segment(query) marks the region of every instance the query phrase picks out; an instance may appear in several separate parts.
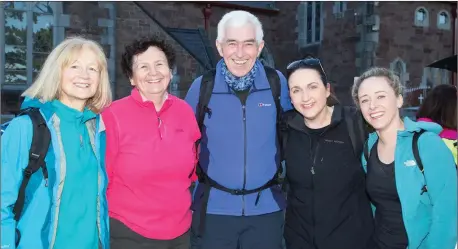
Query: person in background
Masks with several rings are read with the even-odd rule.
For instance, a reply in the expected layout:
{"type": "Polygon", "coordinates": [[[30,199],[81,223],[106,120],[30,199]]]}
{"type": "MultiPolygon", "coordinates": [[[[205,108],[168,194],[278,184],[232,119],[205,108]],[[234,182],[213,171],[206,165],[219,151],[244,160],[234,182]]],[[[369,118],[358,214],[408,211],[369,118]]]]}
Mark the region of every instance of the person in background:
{"type": "Polygon", "coordinates": [[[217,64],[215,74],[208,79],[214,82],[214,87],[208,91],[212,95],[208,105],[200,103],[201,86],[209,81],[202,83],[204,77],[198,77],[192,84],[185,98],[196,113],[199,109],[202,104],[208,108],[203,123],[203,137],[200,143],[200,166],[202,170],[195,192],[193,205],[192,248],[211,249],[229,249],[244,248],[281,249],[284,217],[285,198],[279,185],[269,185],[270,180],[275,176],[280,164],[280,156],[277,135],[277,118],[279,112],[291,109],[286,80],[280,72],[263,66],[258,58],[264,46],[262,25],[256,16],[246,11],[231,11],[223,16],[218,25],[217,49],[222,58],[217,64]],[[271,84],[281,90],[277,100],[273,98],[274,93],[271,84]],[[246,191],[260,189],[251,193],[246,191]],[[214,180],[211,185],[209,179],[214,180]]]}
{"type": "Polygon", "coordinates": [[[289,187],[288,192],[284,235],[287,249],[364,249],[373,232],[373,220],[370,203],[365,191],[365,178],[360,159],[364,142],[367,138],[367,133],[364,133],[364,122],[360,112],[353,108],[341,106],[330,91],[330,86],[319,58],[307,57],[305,59],[292,62],[287,68],[289,91],[294,109],[284,114],[283,118],[286,126],[283,145],[285,154],[286,170],[286,179],[289,187]]]}
{"type": "Polygon", "coordinates": [[[367,171],[366,184],[367,191],[374,206],[375,220],[375,230],[371,244],[367,249],[382,249],[429,248],[454,249],[457,239],[457,177],[453,157],[449,150],[438,135],[442,129],[438,124],[425,122],[414,122],[408,118],[401,119],[399,111],[403,104],[403,87],[398,76],[390,70],[383,68],[371,68],[362,74],[355,82],[352,89],[352,95],[355,102],[360,108],[365,119],[375,130],[369,137],[364,155],[362,156],[364,169],[367,171]],[[417,144],[413,143],[414,137],[418,138],[417,144]],[[417,150],[419,157],[414,156],[417,150]]]}
{"type": "Polygon", "coordinates": [[[189,249],[189,231],[191,224],[191,194],[189,190],[191,183],[195,178],[194,171],[196,160],[195,142],[200,138],[200,133],[191,107],[184,101],[166,92],[172,78],[172,69],[175,64],[175,53],[170,44],[158,37],[146,37],[134,41],[125,48],[121,63],[122,69],[133,87],[131,95],[116,101],[102,113],[106,123],[107,141],[106,161],[109,180],[107,195],[109,205],[111,245],[111,249],[137,249],[144,248],[167,249],[189,249]]]}
{"type": "Polygon", "coordinates": [[[38,108],[51,135],[49,148],[42,168],[30,176],[25,193],[25,202],[21,218],[16,222],[13,211],[21,183],[25,178],[23,172],[28,165],[32,138],[40,134],[33,134],[32,122],[29,115],[21,115],[12,120],[2,136],[1,147],[1,248],[34,249],[92,249],[96,248],[109,249],[108,213],[105,193],[107,181],[104,162],[105,135],[103,122],[99,114],[103,108],[110,104],[112,95],[108,78],[107,61],[102,48],[96,42],[78,37],[67,39],[54,48],[46,60],[36,80],[22,95],[25,99],[21,109],[38,108]],[[19,243],[15,245],[16,236],[15,231],[16,227],[20,235],[19,243]]]}
{"type": "Polygon", "coordinates": [[[439,135],[453,154],[455,160],[455,164],[457,164],[457,140],[458,136],[457,131],[457,87],[450,85],[443,84],[435,87],[429,92],[417,114],[417,121],[434,122],[442,126],[443,129],[439,135]]]}

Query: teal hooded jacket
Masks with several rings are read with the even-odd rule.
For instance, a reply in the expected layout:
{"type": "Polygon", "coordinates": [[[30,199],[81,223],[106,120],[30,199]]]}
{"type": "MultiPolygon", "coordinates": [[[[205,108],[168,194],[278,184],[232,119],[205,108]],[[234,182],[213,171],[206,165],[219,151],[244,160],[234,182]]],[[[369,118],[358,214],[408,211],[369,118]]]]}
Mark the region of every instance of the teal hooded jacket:
{"type": "MultiPolygon", "coordinates": [[[[59,125],[60,119],[53,111],[51,102],[42,103],[34,99],[26,99],[21,108],[38,107],[47,123],[51,136],[51,144],[45,159],[49,175],[48,184],[46,185],[41,169],[32,175],[27,187],[24,209],[20,220],[16,223],[12,210],[17,198],[23,175],[23,171],[27,165],[32,138],[32,124],[30,118],[26,115],[18,117],[12,120],[2,136],[1,141],[1,243],[1,249],[52,249],[55,243],[61,198],[66,175],[65,162],[61,162],[65,157],[59,125]],[[21,239],[17,248],[15,244],[15,230],[16,226],[21,232],[21,239]]],[[[109,225],[106,195],[107,177],[105,169],[105,135],[103,122],[99,114],[96,117],[86,122],[93,150],[98,162],[97,221],[98,235],[101,249],[109,249],[109,225]]]]}
{"type": "MultiPolygon", "coordinates": [[[[395,181],[402,209],[402,215],[408,238],[408,249],[454,249],[457,242],[457,173],[453,157],[450,151],[438,135],[443,129],[435,123],[417,122],[404,118],[405,131],[398,131],[395,152],[395,181]],[[414,133],[422,129],[427,131],[420,136],[418,143],[419,154],[424,167],[424,176],[419,169],[414,158],[412,147],[412,141],[414,133]],[[426,183],[428,191],[421,195],[421,189],[426,183]]],[[[370,133],[368,141],[369,151],[378,139],[377,133],[370,133]]],[[[363,154],[362,158],[364,170],[367,170],[367,163],[363,154]]]]}

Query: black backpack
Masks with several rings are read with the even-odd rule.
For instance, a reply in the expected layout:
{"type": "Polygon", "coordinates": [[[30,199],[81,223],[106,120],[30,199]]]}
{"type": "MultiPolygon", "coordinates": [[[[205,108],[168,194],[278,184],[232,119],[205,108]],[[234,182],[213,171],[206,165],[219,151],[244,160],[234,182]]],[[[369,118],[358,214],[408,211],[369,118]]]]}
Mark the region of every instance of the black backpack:
{"type": "MultiPolygon", "coordinates": [[[[48,174],[45,159],[51,140],[51,136],[46,123],[38,108],[27,108],[16,116],[28,115],[32,121],[33,133],[31,146],[29,152],[29,162],[23,173],[23,178],[18,192],[18,196],[13,208],[13,212],[15,221],[18,222],[21,216],[24,207],[25,197],[25,191],[31,176],[41,168],[45,179],[48,179],[48,174]]],[[[20,232],[16,227],[16,246],[18,246],[21,236],[20,232]]]]}
{"type": "MultiPolygon", "coordinates": [[[[283,172],[281,165],[278,166],[276,172],[272,178],[262,186],[255,189],[230,189],[223,186],[208,176],[203,170],[198,161],[196,168],[196,172],[199,182],[204,184],[205,188],[204,189],[200,219],[200,223],[199,234],[202,235],[204,230],[205,219],[210,189],[213,188],[235,195],[246,195],[254,193],[258,193],[255,204],[257,204],[259,200],[261,191],[262,191],[276,185],[281,185],[282,181],[281,176],[283,172]]],[[[210,119],[213,111],[208,106],[213,91],[215,80],[216,70],[212,69],[204,74],[202,77],[199,95],[199,101],[196,108],[196,118],[200,131],[203,133],[205,115],[206,113],[210,119]]],[[[281,85],[279,76],[276,70],[270,67],[264,66],[267,78],[271,89],[277,113],[276,117],[277,121],[277,138],[279,145],[281,142],[281,134],[279,124],[280,124],[281,116],[283,111],[280,103],[281,85]]],[[[195,148],[197,149],[200,142],[200,139],[196,143],[195,148]]],[[[279,154],[282,154],[281,149],[279,154]]]]}
{"type": "MultiPolygon", "coordinates": [[[[412,141],[412,149],[414,157],[414,158],[419,169],[423,175],[424,177],[424,168],[419,154],[418,145],[418,140],[421,135],[426,131],[422,129],[419,131],[414,133],[414,135],[412,141]]],[[[368,144],[367,140],[364,146],[364,157],[366,161],[367,162],[369,158],[369,151],[368,144]]],[[[427,192],[426,178],[424,178],[425,182],[425,183],[421,190],[421,194],[427,192]]]]}

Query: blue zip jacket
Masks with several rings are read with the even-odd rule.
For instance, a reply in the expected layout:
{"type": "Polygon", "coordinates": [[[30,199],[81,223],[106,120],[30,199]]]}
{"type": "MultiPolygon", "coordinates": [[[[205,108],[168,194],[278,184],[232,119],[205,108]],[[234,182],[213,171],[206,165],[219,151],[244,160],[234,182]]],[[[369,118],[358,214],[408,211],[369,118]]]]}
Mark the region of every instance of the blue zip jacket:
{"type": "MultiPolygon", "coordinates": [[[[423,122],[415,122],[406,117],[404,120],[405,130],[398,132],[395,153],[395,181],[401,204],[403,219],[408,238],[408,249],[455,249],[457,238],[457,174],[453,157],[449,150],[438,135],[442,129],[438,124],[423,122]],[[420,137],[418,141],[419,152],[424,168],[424,177],[416,164],[412,149],[413,134],[421,129],[426,130],[420,137]],[[428,190],[426,193],[420,194],[425,182],[428,190]]],[[[368,140],[369,151],[378,139],[377,133],[371,133],[368,140]]],[[[363,167],[367,172],[367,163],[363,155],[363,167]]]]}
{"type": "MultiPolygon", "coordinates": [[[[16,201],[20,184],[22,180],[22,173],[28,163],[28,157],[32,139],[32,124],[30,118],[26,115],[18,117],[12,120],[2,136],[1,143],[1,249],[15,249],[15,230],[16,226],[21,232],[21,239],[17,249],[53,249],[57,231],[56,226],[58,222],[61,195],[65,181],[65,163],[60,162],[64,157],[59,126],[59,118],[54,114],[51,102],[42,103],[34,99],[26,99],[21,108],[39,107],[41,112],[47,123],[51,136],[51,145],[45,159],[49,176],[48,183],[46,187],[41,169],[33,174],[27,186],[24,209],[21,218],[17,225],[12,212],[13,206],[16,201]]],[[[97,117],[86,122],[95,154],[98,160],[98,168],[97,225],[99,233],[99,238],[102,249],[109,249],[109,237],[108,214],[106,198],[106,192],[107,178],[105,168],[105,135],[103,123],[98,114],[97,117]]]]}
{"type": "MultiPolygon", "coordinates": [[[[276,109],[269,83],[264,69],[261,63],[256,61],[258,68],[254,83],[246,101],[246,106],[242,106],[241,101],[227,84],[221,72],[222,59],[216,66],[215,86],[208,106],[212,111],[211,118],[206,114],[204,121],[205,128],[203,132],[199,157],[200,164],[210,177],[222,185],[231,189],[254,189],[263,185],[274,176],[279,160],[279,153],[276,132],[276,109]]],[[[274,187],[273,188],[262,191],[257,205],[254,204],[258,193],[242,196],[237,196],[212,188],[210,194],[207,210],[208,214],[231,215],[235,216],[248,215],[258,215],[278,211],[284,208],[285,201],[280,188],[274,187]]],[[[191,106],[195,112],[199,97],[199,91],[202,77],[198,77],[192,84],[185,99],[191,106]]],[[[281,104],[284,111],[290,110],[292,106],[290,101],[287,83],[285,77],[277,70],[281,83],[281,104]]],[[[193,210],[200,210],[203,190],[202,185],[198,184],[195,190],[193,206],[193,210]]]]}

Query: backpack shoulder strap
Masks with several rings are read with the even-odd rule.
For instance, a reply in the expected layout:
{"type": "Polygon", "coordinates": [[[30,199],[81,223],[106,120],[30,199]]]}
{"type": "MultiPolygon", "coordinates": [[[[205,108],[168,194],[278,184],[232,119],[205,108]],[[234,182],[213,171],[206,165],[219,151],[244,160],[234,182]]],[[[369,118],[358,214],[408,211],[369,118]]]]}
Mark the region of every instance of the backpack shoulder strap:
{"type": "MultiPolygon", "coordinates": [[[[276,126],[277,134],[277,138],[279,143],[280,149],[280,158],[284,158],[282,147],[283,142],[281,129],[282,117],[283,109],[280,102],[281,92],[281,85],[280,78],[276,70],[270,67],[266,66],[264,66],[264,67],[266,74],[271,90],[271,91],[276,109],[276,120],[277,128],[276,126]]],[[[282,167],[280,165],[279,170],[282,171],[282,167]]]]}
{"type": "Polygon", "coordinates": [[[422,173],[423,175],[424,173],[424,168],[419,154],[418,143],[419,137],[426,131],[424,130],[423,129],[418,132],[415,132],[413,137],[412,144],[412,149],[415,160],[417,164],[417,165],[422,173]]]}
{"type": "Polygon", "coordinates": [[[353,148],[355,154],[359,159],[362,152],[368,150],[366,142],[368,135],[367,129],[364,124],[364,120],[359,110],[354,107],[344,106],[343,108],[344,114],[344,118],[350,138],[353,148]]]}
{"type": "MultiPolygon", "coordinates": [[[[208,113],[209,117],[211,117],[211,110],[208,106],[212,93],[214,86],[215,81],[216,69],[211,69],[213,70],[208,71],[202,76],[201,83],[199,91],[199,98],[198,103],[196,107],[196,118],[199,129],[202,134],[203,132],[203,125],[205,117],[205,113],[208,113]]],[[[203,177],[202,171],[199,163],[199,149],[200,139],[195,142],[196,157],[197,163],[195,168],[195,172],[199,178],[203,177]]],[[[194,172],[194,169],[189,175],[190,179],[194,172]]]]}
{"type": "Polygon", "coordinates": [[[264,67],[266,74],[271,90],[275,105],[277,109],[277,120],[280,120],[282,111],[283,111],[280,103],[281,89],[281,85],[279,76],[276,70],[270,67],[264,66],[264,67]]]}
{"type": "Polygon", "coordinates": [[[208,113],[210,117],[211,115],[211,111],[208,107],[208,104],[210,100],[212,93],[215,81],[216,70],[212,69],[204,74],[202,77],[201,82],[199,94],[199,101],[196,108],[196,117],[200,131],[202,132],[203,124],[205,117],[205,113],[208,113]]]}
{"type": "Polygon", "coordinates": [[[45,178],[47,181],[48,176],[46,167],[45,163],[45,159],[51,140],[51,136],[48,128],[45,121],[38,108],[31,108],[26,110],[18,115],[28,115],[32,121],[33,133],[31,146],[29,152],[29,160],[28,164],[23,173],[23,179],[20,186],[17,199],[13,209],[14,218],[17,222],[19,220],[24,206],[25,196],[25,190],[31,176],[41,168],[43,172],[45,178]]]}

